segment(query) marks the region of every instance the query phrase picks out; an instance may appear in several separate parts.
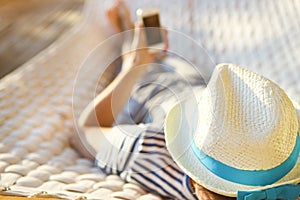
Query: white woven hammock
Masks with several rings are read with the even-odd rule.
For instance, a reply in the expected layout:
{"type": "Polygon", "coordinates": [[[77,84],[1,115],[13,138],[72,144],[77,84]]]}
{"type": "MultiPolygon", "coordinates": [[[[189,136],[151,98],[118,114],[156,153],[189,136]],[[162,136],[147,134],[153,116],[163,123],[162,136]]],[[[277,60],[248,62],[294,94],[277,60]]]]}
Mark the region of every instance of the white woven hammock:
{"type": "MultiPolygon", "coordinates": [[[[140,186],[124,182],[117,176],[113,175],[107,176],[102,173],[89,161],[80,157],[69,145],[68,139],[74,130],[74,121],[73,114],[79,113],[92,98],[83,92],[94,90],[92,82],[98,81],[90,77],[97,63],[91,61],[89,70],[80,73],[80,79],[76,79],[79,67],[91,50],[108,36],[109,32],[102,30],[107,30],[108,23],[104,16],[104,10],[110,6],[110,1],[91,0],[86,2],[84,13],[85,17],[82,23],[69,32],[54,44],[0,81],[0,169],[1,175],[0,194],[30,196],[52,196],[68,198],[86,197],[90,199],[107,199],[111,198],[134,199],[161,199],[143,190],[140,186]],[[75,78],[80,86],[77,94],[73,97],[75,78]],[[72,100],[76,100],[76,113],[72,108],[72,100]]],[[[300,1],[277,1],[272,3],[258,0],[250,1],[242,0],[226,1],[190,0],[184,1],[178,0],[166,1],[154,0],[150,1],[142,0],[132,0],[127,2],[130,7],[133,17],[136,8],[150,6],[160,7],[162,23],[167,27],[178,31],[187,35],[204,46],[215,63],[230,62],[245,66],[263,75],[279,84],[294,100],[300,101],[300,1]]],[[[170,35],[171,48],[183,48],[184,56],[196,63],[204,63],[192,50],[194,46],[184,45],[170,35]]],[[[98,90],[110,81],[116,70],[112,69],[106,73],[104,82],[100,83],[98,90]]],[[[114,52],[113,47],[103,49],[100,58],[114,52]]]]}

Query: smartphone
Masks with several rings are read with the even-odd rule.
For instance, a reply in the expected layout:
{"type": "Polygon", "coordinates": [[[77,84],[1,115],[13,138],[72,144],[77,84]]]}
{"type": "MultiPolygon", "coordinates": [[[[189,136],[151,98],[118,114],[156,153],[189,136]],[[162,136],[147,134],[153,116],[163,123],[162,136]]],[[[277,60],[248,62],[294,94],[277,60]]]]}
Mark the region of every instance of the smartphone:
{"type": "Polygon", "coordinates": [[[147,45],[151,48],[159,50],[163,50],[165,46],[164,37],[164,35],[161,28],[159,16],[159,10],[156,8],[149,8],[145,9],[138,9],[136,13],[137,13],[138,19],[144,26],[145,28],[145,32],[147,41],[147,45]]]}

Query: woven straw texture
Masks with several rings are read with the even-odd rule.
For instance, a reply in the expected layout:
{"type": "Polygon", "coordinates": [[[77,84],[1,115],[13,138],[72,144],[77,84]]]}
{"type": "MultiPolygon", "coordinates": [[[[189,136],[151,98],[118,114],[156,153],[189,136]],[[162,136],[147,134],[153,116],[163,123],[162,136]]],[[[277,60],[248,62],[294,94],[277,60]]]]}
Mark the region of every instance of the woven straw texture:
{"type": "MultiPolygon", "coordinates": [[[[139,186],[123,182],[119,177],[114,175],[106,176],[93,166],[92,162],[82,158],[69,146],[68,138],[74,130],[72,106],[72,93],[77,70],[80,64],[94,47],[107,36],[107,21],[103,20],[103,11],[109,6],[110,1],[88,1],[85,9],[86,19],[80,26],[76,27],[65,36],[39,55],[0,81],[0,159],[1,189],[3,194],[11,194],[45,196],[54,195],[67,198],[86,197],[92,199],[162,199],[146,192],[139,186]]],[[[294,99],[300,101],[300,42],[299,38],[300,30],[299,22],[300,8],[300,1],[284,1],[272,3],[258,0],[251,1],[232,1],[228,3],[223,1],[189,0],[185,1],[175,0],[171,4],[167,1],[154,0],[150,1],[142,0],[131,0],[129,5],[133,16],[136,8],[152,5],[160,7],[162,23],[168,27],[185,33],[203,44],[215,63],[226,62],[232,62],[249,68],[263,75],[279,84],[294,99]]],[[[81,77],[81,86],[87,91],[94,89],[89,74],[93,71],[87,71],[81,77]]],[[[82,94],[76,101],[80,111],[90,101],[90,97],[82,94]]],[[[99,86],[99,90],[111,80],[116,69],[111,69],[99,86]]],[[[188,57],[196,63],[198,58],[191,50],[192,46],[184,46],[188,57]]],[[[170,43],[175,46],[183,45],[178,41],[170,38],[170,43]]],[[[115,49],[105,48],[102,56],[111,53],[115,49]]]]}
{"type": "Polygon", "coordinates": [[[202,95],[199,111],[209,115],[200,115],[199,123],[197,133],[203,133],[196,139],[196,143],[205,153],[218,160],[230,166],[245,170],[265,170],[273,168],[279,165],[287,159],[294,148],[296,140],[298,128],[298,121],[296,112],[294,106],[283,90],[272,82],[265,78],[244,68],[233,65],[220,64],[216,68],[207,87],[206,95],[202,95]],[[228,152],[225,157],[223,152],[228,152]]]}

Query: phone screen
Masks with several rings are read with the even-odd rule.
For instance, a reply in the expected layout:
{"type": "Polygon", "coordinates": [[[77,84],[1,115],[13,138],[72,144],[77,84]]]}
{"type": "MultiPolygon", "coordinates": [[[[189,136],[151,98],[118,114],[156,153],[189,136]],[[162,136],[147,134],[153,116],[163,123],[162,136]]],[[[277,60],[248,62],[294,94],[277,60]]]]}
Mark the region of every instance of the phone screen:
{"type": "Polygon", "coordinates": [[[160,26],[159,15],[157,14],[150,16],[144,16],[143,18],[143,22],[146,29],[146,33],[147,41],[148,45],[152,45],[163,42],[163,38],[162,38],[160,26]],[[152,28],[155,27],[157,28],[152,28]],[[148,28],[149,27],[151,28],[148,28]]]}

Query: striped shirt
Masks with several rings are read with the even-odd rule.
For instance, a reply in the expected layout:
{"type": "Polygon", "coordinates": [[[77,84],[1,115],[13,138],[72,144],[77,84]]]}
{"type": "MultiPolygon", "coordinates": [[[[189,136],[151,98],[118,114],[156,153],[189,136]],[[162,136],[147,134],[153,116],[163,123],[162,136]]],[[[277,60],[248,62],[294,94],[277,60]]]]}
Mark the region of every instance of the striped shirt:
{"type": "Polygon", "coordinates": [[[162,196],[174,199],[197,199],[192,190],[190,184],[190,180],[176,164],[170,155],[166,147],[164,133],[164,120],[168,111],[174,104],[192,93],[194,86],[199,83],[191,78],[189,83],[180,74],[172,72],[154,70],[146,74],[133,90],[131,98],[120,114],[112,130],[113,133],[107,136],[115,138],[113,143],[106,143],[101,148],[101,152],[97,152],[96,163],[106,174],[118,174],[123,180],[139,184],[148,191],[157,193],[162,196]]]}

